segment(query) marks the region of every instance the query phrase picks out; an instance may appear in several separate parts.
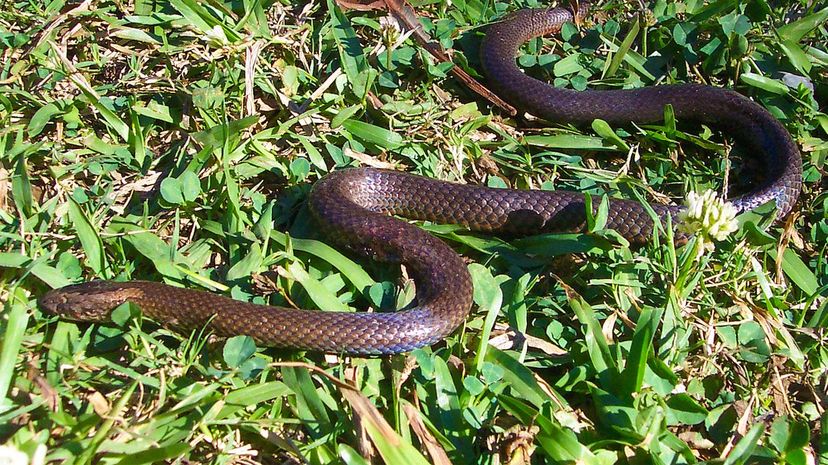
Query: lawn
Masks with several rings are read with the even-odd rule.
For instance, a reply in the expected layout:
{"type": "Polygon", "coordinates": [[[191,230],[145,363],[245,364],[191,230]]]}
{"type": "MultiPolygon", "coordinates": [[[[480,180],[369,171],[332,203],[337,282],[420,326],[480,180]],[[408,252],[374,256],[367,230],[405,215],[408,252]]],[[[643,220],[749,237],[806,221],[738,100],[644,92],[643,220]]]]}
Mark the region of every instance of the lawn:
{"type": "MultiPolygon", "coordinates": [[[[219,292],[237,299],[283,306],[393,310],[409,303],[415,289],[403,270],[335,250],[310,220],[305,202],[312,184],[326,173],[349,166],[388,167],[443,180],[526,189],[565,189],[655,203],[682,203],[690,191],[741,189],[757,170],[728,138],[713,128],[668,119],[662,124],[626,127],[550,125],[536,119],[512,116],[471,91],[381,11],[349,10],[332,0],[290,3],[253,0],[4,1],[0,5],[0,338],[0,463],[133,464],[156,463],[436,464],[611,463],[828,463],[828,114],[828,7],[819,1],[597,2],[583,25],[567,25],[559,36],[529,41],[518,60],[527,73],[561,87],[608,89],[694,81],[734,89],[769,109],[788,129],[804,155],[803,191],[792,216],[775,222],[772,205],[739,216],[739,229],[710,250],[658,240],[634,249],[598,223],[587,233],[497,239],[449,225],[419,224],[463,254],[473,278],[475,304],[466,323],[443,342],[399,356],[358,358],[257,347],[247,336],[221,340],[204,331],[178,335],[147,319],[133,306],[118,307],[109,325],[76,324],[42,313],[36,299],[49,289],[90,279],[142,279],[219,292]]],[[[455,66],[482,80],[477,50],[485,25],[520,7],[545,5],[528,1],[439,0],[414,4],[427,34],[451,53],[455,66]]]]}

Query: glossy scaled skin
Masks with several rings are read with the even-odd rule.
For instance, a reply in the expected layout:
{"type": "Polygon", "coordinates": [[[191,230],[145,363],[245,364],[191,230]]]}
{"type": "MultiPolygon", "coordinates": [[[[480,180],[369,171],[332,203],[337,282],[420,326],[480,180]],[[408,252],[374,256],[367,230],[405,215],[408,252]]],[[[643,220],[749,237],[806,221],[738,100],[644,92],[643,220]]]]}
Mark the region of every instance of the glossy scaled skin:
{"type": "MultiPolygon", "coordinates": [[[[205,292],[176,288],[153,282],[91,282],[59,289],[46,294],[40,301],[45,310],[75,320],[106,321],[111,309],[126,301],[134,302],[150,317],[176,329],[193,330],[207,325],[220,336],[247,334],[264,345],[361,354],[383,354],[407,351],[442,340],[464,321],[471,307],[473,290],[469,273],[461,258],[446,244],[418,228],[388,215],[463,225],[473,230],[514,235],[559,231],[583,231],[585,222],[584,194],[561,191],[523,191],[454,184],[392,171],[365,168],[343,170],[329,174],[315,185],[308,201],[314,218],[334,242],[379,261],[403,263],[415,281],[417,307],[394,313],[352,313],[313,311],[255,305],[205,292]]],[[[787,214],[797,199],[801,185],[801,162],[798,150],[785,129],[762,108],[734,92],[698,85],[664,86],[634,90],[578,92],[558,89],[524,75],[515,65],[516,48],[531,37],[558,31],[563,23],[574,19],[569,9],[521,11],[490,27],[481,49],[483,66],[495,91],[518,108],[548,120],[587,123],[599,117],[613,124],[657,121],[662,117],[664,104],[672,103],[677,117],[722,125],[765,163],[769,180],[755,191],[734,201],[740,212],[774,199],[782,215],[787,214]]],[[[610,203],[608,225],[636,244],[643,244],[652,237],[654,224],[644,208],[635,201],[615,200],[610,203]]],[[[658,217],[676,216],[680,207],[652,206],[658,217]]]]}
{"type": "MultiPolygon", "coordinates": [[[[739,212],[749,210],[772,200],[776,202],[780,217],[786,216],[794,206],[801,190],[802,164],[798,148],[785,128],[764,108],[735,92],[714,87],[695,84],[663,85],[636,89],[579,91],[557,88],[526,75],[516,66],[515,57],[519,47],[529,39],[539,36],[558,32],[564,23],[579,20],[585,14],[586,4],[581,2],[577,17],[567,8],[521,10],[488,28],[480,50],[482,64],[490,86],[499,96],[517,108],[548,121],[587,124],[598,117],[614,125],[657,122],[663,119],[664,107],[671,104],[678,119],[709,123],[723,129],[763,162],[767,178],[759,188],[742,197],[731,200],[739,212]]],[[[646,217],[639,221],[649,221],[646,217]]]]}

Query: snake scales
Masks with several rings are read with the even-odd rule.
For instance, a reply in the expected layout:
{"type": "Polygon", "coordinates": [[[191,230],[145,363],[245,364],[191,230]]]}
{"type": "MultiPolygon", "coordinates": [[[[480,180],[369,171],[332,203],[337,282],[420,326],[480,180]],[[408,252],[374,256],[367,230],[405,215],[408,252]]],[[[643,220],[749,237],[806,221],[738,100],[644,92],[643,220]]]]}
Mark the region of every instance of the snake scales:
{"type": "MultiPolygon", "coordinates": [[[[247,334],[263,345],[363,354],[403,352],[441,340],[463,322],[472,304],[472,283],[464,261],[447,245],[419,228],[388,215],[462,225],[476,231],[519,234],[582,230],[585,222],[584,194],[572,192],[524,191],[455,184],[392,171],[365,168],[334,171],[315,184],[308,200],[311,213],[320,226],[336,243],[379,261],[404,263],[416,283],[416,307],[393,313],[355,313],[314,311],[249,304],[209,293],[142,281],[119,282],[95,281],[52,290],[39,301],[45,310],[73,320],[104,321],[112,308],[128,300],[138,305],[146,315],[163,324],[181,330],[193,330],[208,324],[211,331],[224,336],[247,334]]],[[[490,85],[499,95],[519,109],[549,121],[582,124],[599,117],[612,124],[646,123],[661,120],[665,105],[672,104],[677,118],[714,124],[727,131],[763,163],[767,178],[755,190],[732,201],[740,212],[774,200],[782,217],[790,212],[800,193],[802,173],[800,153],[785,128],[763,108],[735,92],[697,84],[667,85],[630,90],[576,91],[556,88],[523,74],[514,62],[519,46],[531,38],[559,31],[562,25],[583,15],[586,8],[521,10],[489,28],[481,48],[481,61],[490,85]]],[[[607,224],[635,243],[643,243],[652,236],[654,224],[643,207],[637,201],[612,200],[607,224]]],[[[661,218],[679,213],[680,206],[651,206],[661,218]]]]}

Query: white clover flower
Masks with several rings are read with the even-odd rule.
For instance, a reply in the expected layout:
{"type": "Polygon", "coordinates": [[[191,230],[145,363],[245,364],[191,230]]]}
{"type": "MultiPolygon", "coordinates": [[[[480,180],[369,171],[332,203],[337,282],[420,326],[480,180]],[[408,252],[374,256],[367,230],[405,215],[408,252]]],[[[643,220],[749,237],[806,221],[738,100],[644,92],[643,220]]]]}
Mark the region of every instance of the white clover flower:
{"type": "Polygon", "coordinates": [[[381,27],[381,33],[383,37],[383,40],[387,47],[392,48],[399,39],[402,32],[401,26],[395,17],[391,15],[387,15],[384,17],[380,18],[379,22],[381,27]]]}
{"type": "Polygon", "coordinates": [[[227,45],[230,43],[223,29],[219,25],[215,25],[213,28],[206,32],[205,36],[205,40],[211,44],[219,48],[227,45]]]}
{"type": "Polygon", "coordinates": [[[3,445],[5,446],[0,446],[0,464],[7,465],[28,465],[29,461],[29,457],[23,452],[13,446],[3,445]]]}
{"type": "Polygon", "coordinates": [[[735,207],[729,202],[723,201],[713,190],[708,190],[700,195],[692,191],[688,195],[685,203],[688,208],[679,214],[679,228],[682,232],[699,235],[701,240],[707,243],[711,240],[720,241],[738,229],[738,224],[735,218],[737,213],[735,207]]]}

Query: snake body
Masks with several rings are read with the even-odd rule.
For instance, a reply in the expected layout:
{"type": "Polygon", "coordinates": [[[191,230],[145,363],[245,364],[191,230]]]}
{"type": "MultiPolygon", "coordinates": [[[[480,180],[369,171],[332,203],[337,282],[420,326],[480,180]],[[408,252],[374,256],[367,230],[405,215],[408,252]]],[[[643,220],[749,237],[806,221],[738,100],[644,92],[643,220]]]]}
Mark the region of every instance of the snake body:
{"type": "MultiPolygon", "coordinates": [[[[476,231],[516,234],[584,230],[586,206],[583,193],[561,191],[526,191],[455,184],[388,170],[358,168],[335,171],[313,185],[308,206],[319,227],[336,243],[375,260],[404,264],[416,285],[416,307],[389,313],[324,312],[251,304],[209,293],[144,281],[93,281],[52,290],[39,301],[45,310],[72,320],[107,321],[110,310],[127,301],[137,304],[145,314],[167,326],[186,331],[207,326],[221,336],[246,334],[262,345],[359,354],[383,354],[403,352],[437,342],[447,336],[464,321],[472,305],[472,281],[462,258],[443,242],[411,224],[389,215],[460,225],[476,231]]],[[[489,27],[481,48],[482,63],[492,89],[517,108],[547,120],[583,124],[600,117],[612,124],[646,123],[661,120],[665,105],[671,104],[678,118],[714,124],[728,131],[763,163],[767,177],[755,190],[732,201],[740,212],[774,200],[782,217],[790,212],[799,194],[802,179],[800,153],[785,128],[764,109],[736,92],[694,84],[659,86],[632,90],[576,91],[556,88],[523,74],[514,62],[519,46],[530,38],[559,31],[562,25],[585,12],[556,9],[522,10],[489,27]]],[[[638,201],[612,200],[609,207],[608,225],[634,243],[644,243],[652,237],[654,224],[646,210],[638,201]]],[[[651,206],[661,218],[678,214],[680,206],[651,206]]]]}

